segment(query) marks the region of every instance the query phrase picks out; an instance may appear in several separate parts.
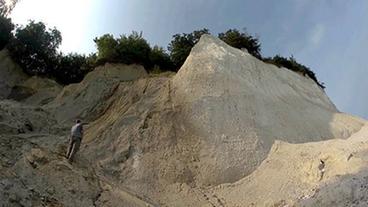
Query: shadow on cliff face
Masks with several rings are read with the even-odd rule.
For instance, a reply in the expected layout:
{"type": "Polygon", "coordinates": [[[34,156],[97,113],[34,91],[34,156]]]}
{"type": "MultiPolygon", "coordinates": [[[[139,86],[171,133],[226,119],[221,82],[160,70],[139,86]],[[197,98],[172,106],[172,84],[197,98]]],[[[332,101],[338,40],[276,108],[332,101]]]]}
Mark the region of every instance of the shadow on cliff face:
{"type": "MultiPolygon", "coordinates": [[[[299,205],[304,207],[315,206],[335,206],[339,207],[348,206],[368,206],[368,168],[366,164],[361,167],[361,168],[358,172],[346,174],[338,175],[332,181],[325,183],[317,189],[316,193],[307,199],[299,200],[299,205]]],[[[354,153],[350,154],[347,160],[348,165],[353,159],[361,160],[363,164],[368,162],[368,151],[365,147],[363,150],[359,150],[354,153]]],[[[360,144],[363,145],[363,142],[360,144]]]]}
{"type": "Polygon", "coordinates": [[[355,174],[348,174],[336,176],[336,180],[335,178],[334,181],[325,183],[320,187],[316,189],[314,194],[307,198],[300,199],[297,203],[297,206],[309,207],[320,206],[334,206],[338,207],[353,206],[368,206],[368,168],[364,168],[359,172],[355,174]]]}

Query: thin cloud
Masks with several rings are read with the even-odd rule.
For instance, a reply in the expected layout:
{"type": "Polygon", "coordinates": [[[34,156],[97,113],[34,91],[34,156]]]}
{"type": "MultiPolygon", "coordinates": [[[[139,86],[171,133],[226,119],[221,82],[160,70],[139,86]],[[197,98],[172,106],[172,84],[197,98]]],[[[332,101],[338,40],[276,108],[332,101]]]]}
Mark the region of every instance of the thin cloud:
{"type": "Polygon", "coordinates": [[[325,29],[324,25],[320,24],[317,24],[312,30],[309,41],[310,41],[310,42],[314,47],[318,47],[323,39],[323,38],[325,34],[325,29]]]}

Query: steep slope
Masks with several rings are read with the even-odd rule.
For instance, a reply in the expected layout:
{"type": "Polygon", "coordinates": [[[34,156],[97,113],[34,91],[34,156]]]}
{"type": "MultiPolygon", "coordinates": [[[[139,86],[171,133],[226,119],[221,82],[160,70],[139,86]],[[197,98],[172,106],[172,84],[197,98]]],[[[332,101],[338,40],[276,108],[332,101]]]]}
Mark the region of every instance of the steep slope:
{"type": "Polygon", "coordinates": [[[55,81],[47,78],[41,77],[33,76],[22,82],[20,82],[13,86],[10,93],[7,98],[10,99],[20,101],[28,104],[37,106],[38,105],[44,105],[48,103],[54,99],[62,90],[62,86],[55,81]]]}
{"type": "Polygon", "coordinates": [[[60,93],[62,86],[57,83],[53,80],[47,78],[35,77],[37,76],[30,77],[26,74],[23,71],[11,58],[8,51],[5,49],[0,51],[0,100],[5,99],[10,99],[25,102],[28,104],[38,105],[42,105],[47,103],[56,97],[60,93]]]}
{"type": "MultiPolygon", "coordinates": [[[[210,36],[203,36],[200,41],[193,49],[180,71],[173,77],[147,78],[132,82],[120,83],[106,103],[111,103],[101,116],[89,126],[86,135],[86,147],[82,153],[96,164],[97,173],[120,187],[129,189],[162,205],[179,200],[189,206],[196,206],[197,201],[184,198],[203,194],[198,189],[207,186],[236,181],[252,173],[267,156],[276,139],[291,143],[301,143],[338,138],[346,138],[361,128],[366,121],[339,112],[320,88],[310,78],[261,62],[247,53],[230,47],[219,40],[210,36]],[[181,188],[187,188],[187,195],[175,196],[181,188]]],[[[201,196],[200,200],[206,200],[201,196]]]]}
{"type": "MultiPolygon", "coordinates": [[[[44,106],[41,100],[46,100],[59,90],[59,85],[50,80],[33,77],[23,82],[16,83],[34,91],[31,96],[17,102],[13,100],[0,100],[0,206],[109,206],[152,206],[148,202],[143,200],[132,192],[121,190],[116,190],[112,183],[105,182],[103,177],[97,177],[92,164],[82,156],[78,156],[76,163],[70,164],[64,157],[68,143],[68,136],[69,126],[65,127],[63,119],[56,119],[55,115],[56,108],[64,111],[63,104],[77,104],[80,96],[84,97],[84,90],[74,90],[70,92],[69,103],[62,102],[61,106],[54,102],[44,106]],[[78,99],[72,103],[74,97],[78,99]]],[[[88,83],[92,94],[103,90],[106,82],[110,81],[115,84],[128,78],[133,79],[146,74],[142,67],[134,66],[124,66],[125,70],[118,71],[120,66],[107,66],[106,71],[96,70],[94,76],[86,77],[83,83],[77,85],[81,88],[88,83]],[[103,88],[97,91],[94,84],[101,84],[96,88],[103,88]]],[[[101,94],[101,99],[86,100],[80,104],[81,108],[69,114],[76,116],[86,108],[95,106],[97,102],[102,101],[105,94],[101,94]],[[92,106],[87,104],[83,107],[83,103],[92,103],[92,106]]],[[[12,89],[14,95],[16,89],[13,85],[12,89]]],[[[65,90],[59,96],[65,96],[65,90]]],[[[70,119],[75,117],[67,117],[70,119]]]]}
{"type": "Polygon", "coordinates": [[[178,73],[153,76],[148,75],[142,66],[107,64],[88,74],[82,82],[67,86],[53,99],[58,87],[51,83],[33,79],[23,84],[29,88],[49,88],[50,93],[37,93],[19,102],[8,100],[0,100],[0,204],[7,206],[162,206],[230,206],[338,206],[353,205],[367,201],[367,144],[368,129],[365,120],[339,112],[326,95],[310,78],[260,61],[243,51],[232,48],[216,38],[204,34],[178,73]],[[68,163],[64,157],[67,145],[69,128],[75,118],[90,122],[86,129],[81,150],[77,155],[75,164],[68,163]]]}
{"type": "Polygon", "coordinates": [[[46,107],[54,113],[56,118],[61,122],[69,121],[75,118],[93,119],[99,116],[107,105],[105,102],[114,92],[121,81],[126,81],[135,80],[139,78],[147,76],[147,73],[142,66],[135,65],[129,66],[118,64],[106,64],[106,65],[98,67],[92,72],[88,74],[81,83],[68,85],[61,92],[55,99],[55,100],[46,106],[46,107]]]}
{"type": "Polygon", "coordinates": [[[275,139],[293,143],[299,143],[324,140],[335,138],[345,138],[361,128],[363,121],[345,114],[340,114],[323,91],[309,78],[282,68],[267,64],[240,50],[233,48],[216,38],[209,36],[202,36],[201,40],[193,49],[183,66],[173,80],[175,94],[174,101],[177,108],[181,111],[184,122],[193,128],[191,136],[196,136],[200,138],[201,143],[199,159],[203,168],[201,180],[206,184],[216,184],[234,181],[252,172],[266,156],[275,139]],[[207,174],[215,175],[210,178],[207,174]]]}
{"type": "Polygon", "coordinates": [[[0,51],[0,100],[3,99],[7,98],[11,91],[14,86],[20,82],[21,82],[25,81],[28,77],[16,63],[10,58],[9,53],[6,49],[0,51]]]}

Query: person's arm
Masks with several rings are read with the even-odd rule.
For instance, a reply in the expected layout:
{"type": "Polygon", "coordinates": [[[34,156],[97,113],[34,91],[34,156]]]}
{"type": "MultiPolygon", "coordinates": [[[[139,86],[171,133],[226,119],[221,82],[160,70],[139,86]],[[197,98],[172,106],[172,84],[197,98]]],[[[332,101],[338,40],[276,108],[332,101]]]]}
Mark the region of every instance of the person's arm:
{"type": "Polygon", "coordinates": [[[73,134],[73,126],[70,131],[69,137],[71,141],[72,140],[73,134]]]}

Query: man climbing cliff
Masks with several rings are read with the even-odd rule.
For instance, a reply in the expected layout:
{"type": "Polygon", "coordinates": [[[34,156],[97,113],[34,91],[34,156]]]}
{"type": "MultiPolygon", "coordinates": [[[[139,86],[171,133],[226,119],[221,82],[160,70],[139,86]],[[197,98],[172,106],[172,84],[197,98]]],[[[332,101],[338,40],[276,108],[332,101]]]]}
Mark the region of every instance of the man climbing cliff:
{"type": "Polygon", "coordinates": [[[73,127],[72,125],[70,139],[68,150],[66,156],[67,159],[71,162],[73,162],[74,157],[78,150],[79,150],[80,146],[83,136],[84,131],[83,126],[84,125],[88,124],[86,123],[82,123],[81,120],[76,120],[76,123],[73,127]]]}

